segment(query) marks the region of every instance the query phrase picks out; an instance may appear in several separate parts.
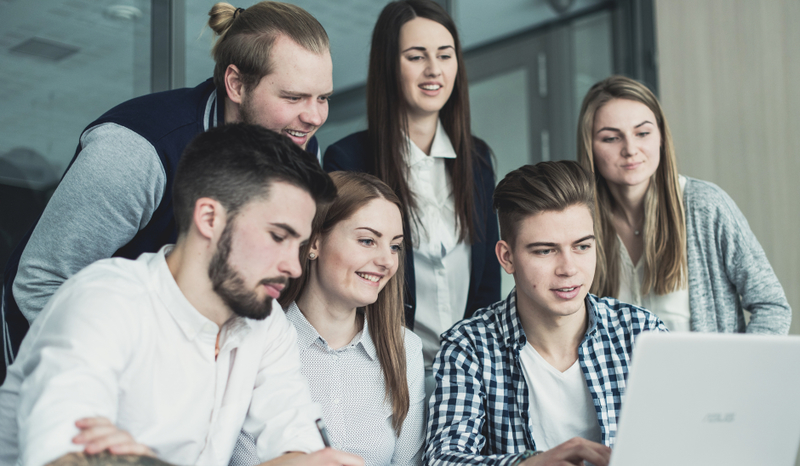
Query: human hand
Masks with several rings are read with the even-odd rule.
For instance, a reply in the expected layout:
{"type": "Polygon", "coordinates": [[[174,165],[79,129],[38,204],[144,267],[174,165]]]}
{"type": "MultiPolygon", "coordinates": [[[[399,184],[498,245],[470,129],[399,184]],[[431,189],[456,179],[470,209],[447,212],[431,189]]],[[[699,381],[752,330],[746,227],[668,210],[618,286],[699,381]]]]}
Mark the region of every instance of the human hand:
{"type": "Polygon", "coordinates": [[[330,448],[328,447],[310,454],[290,453],[262,464],[261,466],[364,466],[364,461],[361,457],[330,448]]]}
{"type": "Polygon", "coordinates": [[[84,452],[88,454],[95,454],[106,450],[115,455],[135,455],[155,457],[156,456],[152,450],[145,445],[137,443],[133,437],[126,431],[119,429],[106,418],[102,417],[93,417],[77,420],[75,425],[82,431],[72,439],[72,443],[85,445],[84,452]]]}
{"type": "Polygon", "coordinates": [[[607,466],[610,460],[611,453],[611,449],[604,445],[581,438],[575,437],[561,444],[554,448],[532,457],[521,463],[521,466],[584,466],[584,461],[591,463],[596,466],[607,466]]]}

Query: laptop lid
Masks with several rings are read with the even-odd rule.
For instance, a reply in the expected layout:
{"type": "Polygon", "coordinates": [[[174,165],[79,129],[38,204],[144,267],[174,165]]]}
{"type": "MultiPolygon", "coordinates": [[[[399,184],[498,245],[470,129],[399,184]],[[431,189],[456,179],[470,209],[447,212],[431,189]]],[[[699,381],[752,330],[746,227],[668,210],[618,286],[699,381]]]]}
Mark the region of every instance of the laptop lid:
{"type": "Polygon", "coordinates": [[[675,466],[707,465],[750,466],[757,465],[794,466],[800,442],[800,337],[735,334],[710,334],[692,333],[670,334],[648,332],[638,336],[635,346],[610,466],[675,466]]]}

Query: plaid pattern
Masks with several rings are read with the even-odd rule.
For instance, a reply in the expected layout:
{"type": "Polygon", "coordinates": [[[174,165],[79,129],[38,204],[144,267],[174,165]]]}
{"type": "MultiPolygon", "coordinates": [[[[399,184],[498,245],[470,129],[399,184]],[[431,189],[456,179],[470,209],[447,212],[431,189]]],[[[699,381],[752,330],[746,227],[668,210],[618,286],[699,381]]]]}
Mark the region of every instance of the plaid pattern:
{"type": "MultiPolygon", "coordinates": [[[[513,289],[506,299],[479,311],[471,318],[461,322],[442,335],[442,347],[433,364],[437,387],[430,401],[428,438],[424,464],[433,465],[477,464],[488,465],[512,465],[518,463],[526,452],[537,449],[529,425],[529,395],[520,361],[520,352],[527,340],[516,310],[516,293],[513,289]]],[[[613,447],[632,349],[636,335],[644,331],[668,331],[663,323],[653,314],[641,308],[609,298],[599,298],[590,294],[585,298],[590,321],[579,349],[579,361],[595,406],[604,444],[613,447]]]]}

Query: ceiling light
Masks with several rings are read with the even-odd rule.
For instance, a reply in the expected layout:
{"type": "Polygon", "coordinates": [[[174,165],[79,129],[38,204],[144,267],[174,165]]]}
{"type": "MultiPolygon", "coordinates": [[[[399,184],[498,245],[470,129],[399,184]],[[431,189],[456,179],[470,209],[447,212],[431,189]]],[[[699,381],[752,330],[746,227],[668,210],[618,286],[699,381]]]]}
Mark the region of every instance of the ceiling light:
{"type": "Polygon", "coordinates": [[[137,21],[142,15],[142,11],[138,8],[134,6],[117,4],[119,5],[111,5],[104,10],[104,15],[110,19],[126,21],[137,21]]]}

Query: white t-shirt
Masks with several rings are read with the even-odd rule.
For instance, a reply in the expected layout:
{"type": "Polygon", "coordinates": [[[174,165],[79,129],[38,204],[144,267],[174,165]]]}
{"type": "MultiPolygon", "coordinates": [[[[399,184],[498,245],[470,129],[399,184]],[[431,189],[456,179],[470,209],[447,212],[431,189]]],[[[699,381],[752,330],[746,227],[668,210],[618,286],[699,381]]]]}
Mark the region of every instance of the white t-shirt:
{"type": "Polygon", "coordinates": [[[409,149],[406,159],[409,171],[409,184],[417,203],[417,213],[420,225],[411,220],[415,275],[416,305],[414,332],[422,339],[425,368],[429,370],[440,346],[440,334],[447,330],[464,316],[468,294],[471,268],[471,248],[469,244],[458,241],[458,234],[451,180],[446,171],[445,160],[457,156],[440,121],[428,156],[411,141],[407,139],[409,149]]]}
{"type": "Polygon", "coordinates": [[[521,349],[520,358],[529,393],[529,425],[537,450],[549,450],[574,437],[580,437],[596,442],[601,441],[601,432],[595,407],[578,360],[572,366],[562,373],[549,363],[528,343],[521,349]]]}
{"type": "Polygon", "coordinates": [[[263,462],[289,451],[312,452],[323,446],[314,422],[320,413],[319,406],[312,402],[306,380],[301,373],[296,331],[276,302],[269,317],[260,321],[241,318],[231,319],[220,328],[191,305],[175,281],[164,258],[172,246],[166,246],[157,253],[144,253],[135,261],[119,258],[97,261],[65,282],[32,325],[0,392],[0,465],[38,466],[84,448],[70,441],[78,432],[74,422],[82,417],[104,416],[139,442],[152,448],[160,459],[174,464],[227,465],[242,428],[255,438],[258,457],[263,462]],[[220,352],[215,360],[215,346],[218,332],[220,352]]]}

